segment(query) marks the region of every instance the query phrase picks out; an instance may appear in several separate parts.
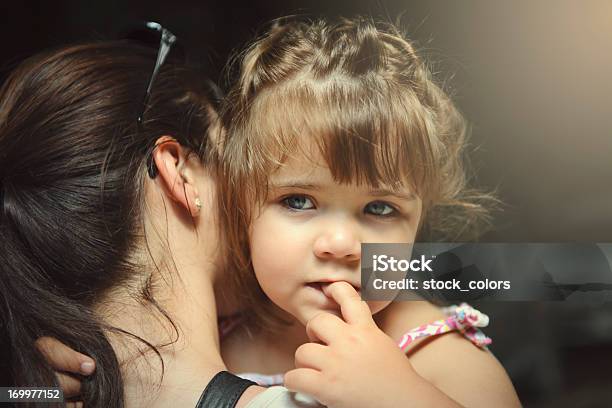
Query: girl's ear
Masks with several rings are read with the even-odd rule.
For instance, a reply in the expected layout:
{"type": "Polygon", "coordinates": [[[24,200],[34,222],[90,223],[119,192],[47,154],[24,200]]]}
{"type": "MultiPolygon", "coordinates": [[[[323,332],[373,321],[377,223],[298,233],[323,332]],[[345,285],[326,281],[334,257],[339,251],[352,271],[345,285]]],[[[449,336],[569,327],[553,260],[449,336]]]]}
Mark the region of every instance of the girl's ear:
{"type": "Polygon", "coordinates": [[[152,158],[157,168],[158,174],[157,178],[166,192],[167,196],[186,210],[193,216],[198,215],[201,205],[194,179],[189,175],[187,151],[173,138],[169,136],[163,136],[157,139],[155,148],[152,153],[152,158]]]}

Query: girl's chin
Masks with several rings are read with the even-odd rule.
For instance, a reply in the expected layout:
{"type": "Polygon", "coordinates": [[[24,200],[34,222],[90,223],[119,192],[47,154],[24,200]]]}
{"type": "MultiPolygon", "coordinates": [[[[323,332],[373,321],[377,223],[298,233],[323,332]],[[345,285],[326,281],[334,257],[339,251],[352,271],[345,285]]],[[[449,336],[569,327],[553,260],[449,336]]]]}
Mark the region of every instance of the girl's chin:
{"type": "Polygon", "coordinates": [[[318,314],[323,313],[329,313],[339,317],[342,319],[342,315],[339,306],[333,306],[329,307],[310,307],[306,310],[299,314],[297,318],[304,326],[313,318],[318,314]]]}
{"type": "Polygon", "coordinates": [[[305,297],[303,302],[306,302],[314,308],[318,309],[327,310],[339,309],[339,305],[335,301],[329,297],[324,293],[321,285],[312,284],[304,285],[303,292],[305,297]]]}
{"type": "MultiPolygon", "coordinates": [[[[330,305],[309,307],[301,313],[296,313],[297,319],[299,321],[305,326],[308,322],[308,321],[318,314],[324,312],[332,314],[337,316],[344,320],[339,306],[335,304],[330,305]]],[[[381,311],[391,303],[387,301],[368,301],[367,303],[373,315],[381,311]]]]}
{"type": "MultiPolygon", "coordinates": [[[[304,303],[297,307],[298,312],[293,316],[305,326],[311,318],[322,312],[330,313],[339,317],[344,320],[341,313],[339,305],[327,296],[318,287],[307,286],[305,288],[307,297],[303,299],[304,303]]],[[[375,314],[379,312],[389,305],[390,301],[368,301],[367,303],[372,313],[375,314]]]]}

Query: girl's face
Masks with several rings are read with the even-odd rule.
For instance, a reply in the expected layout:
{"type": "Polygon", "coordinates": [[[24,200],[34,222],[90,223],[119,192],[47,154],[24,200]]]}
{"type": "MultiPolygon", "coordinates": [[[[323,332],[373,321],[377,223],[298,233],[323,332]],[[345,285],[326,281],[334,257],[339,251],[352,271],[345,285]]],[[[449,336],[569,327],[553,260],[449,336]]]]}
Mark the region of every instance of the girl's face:
{"type": "MultiPolygon", "coordinates": [[[[320,311],[339,311],[338,305],[323,293],[322,287],[336,281],[345,281],[360,289],[361,243],[387,243],[414,242],[422,208],[422,200],[407,188],[395,192],[385,188],[373,189],[366,185],[339,184],[334,181],[328,168],[322,160],[290,159],[275,173],[271,175],[269,194],[252,224],[250,230],[250,247],[255,274],[263,290],[275,304],[305,324],[320,311]]],[[[383,309],[389,302],[368,302],[373,314],[383,309]]]]}

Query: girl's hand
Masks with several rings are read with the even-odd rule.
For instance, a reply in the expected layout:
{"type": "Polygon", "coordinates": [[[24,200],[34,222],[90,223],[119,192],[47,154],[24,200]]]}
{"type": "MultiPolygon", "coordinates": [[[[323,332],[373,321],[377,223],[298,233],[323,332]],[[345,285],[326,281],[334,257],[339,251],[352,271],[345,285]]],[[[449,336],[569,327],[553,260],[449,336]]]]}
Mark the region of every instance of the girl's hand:
{"type": "MultiPolygon", "coordinates": [[[[95,370],[95,363],[93,359],[76,351],[65,345],[55,338],[47,337],[41,337],[36,342],[37,347],[54,370],[65,398],[72,398],[77,397],[80,393],[81,382],[78,378],[69,374],[85,376],[91,375],[95,370]]],[[[66,403],[68,407],[73,406],[77,407],[82,406],[81,402],[66,403]]]]}
{"type": "Polygon", "coordinates": [[[290,371],[285,374],[285,386],[290,389],[310,395],[329,407],[335,408],[352,407],[369,407],[434,406],[455,407],[459,405],[435,388],[416,373],[408,360],[394,341],[378,328],[372,318],[369,308],[350,284],[343,282],[335,282],[324,289],[325,294],[333,299],[339,304],[343,320],[331,313],[320,313],[308,322],[306,329],[309,337],[313,343],[304,344],[297,349],[295,355],[296,369],[290,371]]]}

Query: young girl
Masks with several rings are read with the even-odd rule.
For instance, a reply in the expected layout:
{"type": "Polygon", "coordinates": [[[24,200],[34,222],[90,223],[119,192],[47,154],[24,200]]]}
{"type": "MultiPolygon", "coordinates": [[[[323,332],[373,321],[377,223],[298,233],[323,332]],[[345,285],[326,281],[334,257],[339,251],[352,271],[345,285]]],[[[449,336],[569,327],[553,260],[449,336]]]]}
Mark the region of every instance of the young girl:
{"type": "MultiPolygon", "coordinates": [[[[228,96],[224,116],[227,133],[223,146],[219,191],[223,212],[221,231],[225,234],[227,276],[237,276],[235,283],[248,302],[247,323],[227,334],[222,344],[223,359],[234,372],[287,373],[285,380],[289,387],[309,393],[330,406],[399,406],[397,402],[449,404],[453,401],[469,406],[515,406],[519,403],[504,370],[489,352],[475,347],[459,335],[441,336],[434,340],[408,342],[427,333],[432,327],[420,326],[434,321],[434,327],[463,328],[480,347],[487,343],[468,328],[470,322],[455,316],[448,321],[436,307],[420,301],[387,306],[384,302],[367,302],[381,329],[397,341],[411,327],[420,327],[403,340],[408,360],[403,358],[394,342],[381,340],[374,325],[351,324],[351,318],[367,323],[367,317],[346,315],[344,308],[359,309],[350,300],[360,285],[360,244],[414,242],[418,234],[435,233],[448,237],[485,219],[486,211],[476,202],[481,197],[467,190],[462,163],[465,123],[447,95],[432,81],[431,74],[410,43],[392,27],[381,27],[357,18],[332,24],[326,22],[278,24],[245,52],[238,82],[228,96]],[[390,363],[395,357],[408,365],[390,363]],[[305,344],[311,339],[324,344],[305,344]]],[[[256,378],[271,385],[282,376],[256,378]]],[[[473,316],[479,315],[469,308],[461,311],[473,316]]]]}

